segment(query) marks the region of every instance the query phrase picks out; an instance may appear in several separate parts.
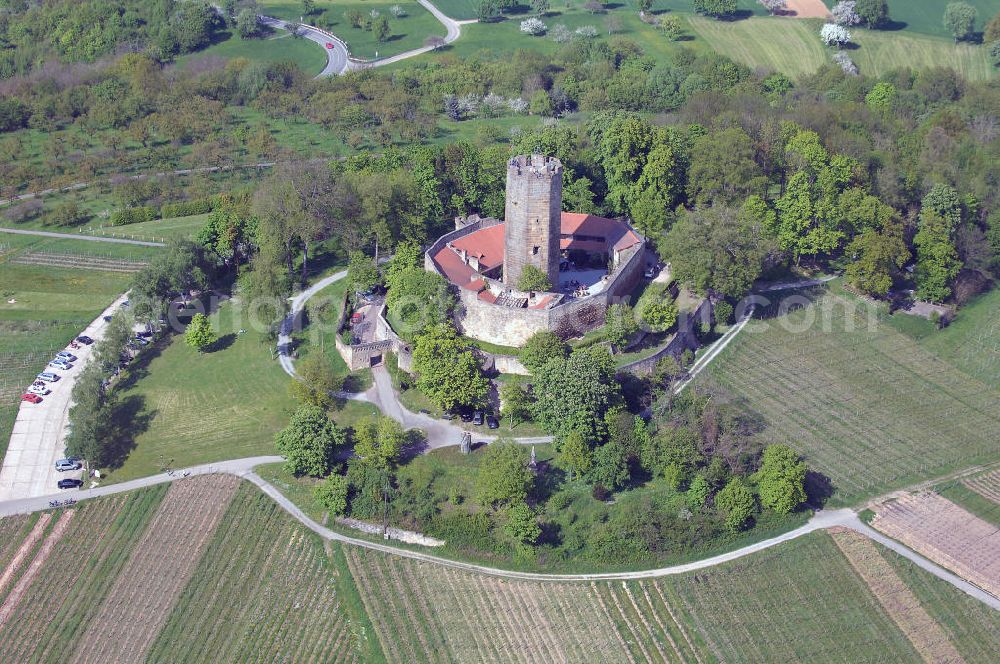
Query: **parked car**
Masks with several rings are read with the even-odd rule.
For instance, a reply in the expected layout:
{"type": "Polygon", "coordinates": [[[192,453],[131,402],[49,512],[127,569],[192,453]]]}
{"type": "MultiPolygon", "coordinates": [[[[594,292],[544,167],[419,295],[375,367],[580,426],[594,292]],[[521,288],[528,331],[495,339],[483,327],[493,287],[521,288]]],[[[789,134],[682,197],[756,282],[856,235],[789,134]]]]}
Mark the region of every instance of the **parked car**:
{"type": "Polygon", "coordinates": [[[477,426],[483,425],[484,421],[484,412],[476,410],[473,416],[472,423],[477,426]]]}
{"type": "Polygon", "coordinates": [[[57,482],[58,488],[63,489],[67,489],[76,488],[82,486],[83,481],[79,479],[62,479],[57,482]]]}
{"type": "Polygon", "coordinates": [[[359,312],[354,312],[351,316],[350,321],[352,325],[355,325],[362,322],[364,318],[363,314],[359,312]]]}
{"type": "Polygon", "coordinates": [[[78,358],[74,355],[68,351],[61,351],[56,354],[56,358],[62,359],[68,362],[76,362],[78,358]]]}
{"type": "Polygon", "coordinates": [[[42,402],[42,398],[35,394],[30,393],[26,393],[22,395],[21,400],[27,402],[35,404],[42,402]]]}
{"type": "Polygon", "coordinates": [[[80,335],[82,336],[77,337],[76,341],[85,345],[90,345],[94,343],[94,341],[91,337],[84,335],[80,335]]]}
{"type": "Polygon", "coordinates": [[[148,345],[149,341],[137,335],[134,339],[135,342],[143,346],[144,346],[148,345]]]}
{"type": "Polygon", "coordinates": [[[107,316],[103,316],[103,318],[104,322],[111,322],[111,321],[113,317],[109,315],[105,315],[107,316]]]}
{"type": "Polygon", "coordinates": [[[334,48],[334,44],[330,42],[326,42],[325,44],[325,48],[329,49],[333,49],[334,48]]]}
{"type": "Polygon", "coordinates": [[[471,422],[473,418],[472,412],[467,410],[462,410],[460,413],[461,420],[464,422],[471,422]]]}
{"type": "Polygon", "coordinates": [[[489,429],[499,429],[499,424],[497,418],[492,415],[488,415],[486,419],[486,423],[489,429]]]}
{"type": "Polygon", "coordinates": [[[70,471],[80,469],[82,465],[79,460],[68,458],[55,461],[55,469],[60,472],[70,471]]]}
{"type": "Polygon", "coordinates": [[[27,388],[27,393],[43,396],[50,394],[50,390],[43,386],[38,386],[33,384],[27,388]]]}
{"type": "Polygon", "coordinates": [[[57,369],[66,370],[72,369],[72,364],[65,360],[57,358],[48,363],[48,366],[52,367],[57,369]]]}
{"type": "Polygon", "coordinates": [[[41,381],[48,382],[55,382],[61,379],[59,375],[52,372],[42,372],[37,375],[36,378],[41,381]]]}
{"type": "Polygon", "coordinates": [[[447,411],[442,414],[442,419],[450,421],[450,420],[454,420],[456,416],[454,412],[447,411]]]}

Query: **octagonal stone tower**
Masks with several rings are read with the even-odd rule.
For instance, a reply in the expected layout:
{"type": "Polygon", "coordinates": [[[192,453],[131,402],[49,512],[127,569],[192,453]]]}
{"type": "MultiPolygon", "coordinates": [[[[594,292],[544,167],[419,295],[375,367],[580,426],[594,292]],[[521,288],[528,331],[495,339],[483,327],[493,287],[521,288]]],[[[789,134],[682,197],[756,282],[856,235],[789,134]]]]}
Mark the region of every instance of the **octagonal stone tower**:
{"type": "Polygon", "coordinates": [[[546,273],[553,284],[558,284],[560,256],[562,164],[558,159],[539,155],[513,157],[508,163],[506,185],[503,276],[504,283],[515,290],[524,267],[531,264],[546,273]]]}

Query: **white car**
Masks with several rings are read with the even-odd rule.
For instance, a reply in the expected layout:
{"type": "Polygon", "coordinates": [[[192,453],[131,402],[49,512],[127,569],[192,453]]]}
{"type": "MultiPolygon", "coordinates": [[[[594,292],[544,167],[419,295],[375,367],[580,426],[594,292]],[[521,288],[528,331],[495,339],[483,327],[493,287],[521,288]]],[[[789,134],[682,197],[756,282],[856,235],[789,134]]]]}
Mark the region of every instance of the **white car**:
{"type": "Polygon", "coordinates": [[[47,389],[47,388],[35,385],[31,385],[25,390],[29,393],[34,394],[41,396],[45,396],[51,393],[51,390],[47,389]]]}
{"type": "Polygon", "coordinates": [[[50,372],[41,372],[36,377],[39,381],[50,382],[54,382],[60,379],[60,375],[50,372]]]}
{"type": "Polygon", "coordinates": [[[56,354],[56,359],[62,359],[68,362],[73,362],[77,361],[77,357],[71,353],[67,351],[61,351],[56,354]]]}
{"type": "Polygon", "coordinates": [[[56,358],[48,363],[48,366],[58,369],[63,370],[68,370],[72,368],[72,365],[68,362],[60,358],[56,358]]]}

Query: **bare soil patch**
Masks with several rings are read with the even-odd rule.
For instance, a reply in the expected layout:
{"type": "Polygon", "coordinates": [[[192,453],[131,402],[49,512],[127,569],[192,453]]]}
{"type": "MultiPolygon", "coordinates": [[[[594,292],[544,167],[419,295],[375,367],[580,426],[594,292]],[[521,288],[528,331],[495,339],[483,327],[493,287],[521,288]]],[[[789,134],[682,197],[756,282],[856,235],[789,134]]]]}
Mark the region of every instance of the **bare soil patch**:
{"type": "Polygon", "coordinates": [[[942,627],[932,619],[913,593],[884,558],[871,540],[850,529],[840,529],[831,532],[833,539],[860,577],[864,580],[887,613],[906,636],[925,662],[932,664],[961,662],[963,659],[942,627]]]}
{"type": "Polygon", "coordinates": [[[787,9],[783,15],[798,18],[826,18],[830,16],[829,10],[822,0],[787,0],[787,9]]]}
{"type": "Polygon", "coordinates": [[[933,492],[920,492],[889,501],[876,507],[871,525],[996,596],[1000,596],[1000,530],[948,500],[933,492]]]}
{"type": "Polygon", "coordinates": [[[0,575],[0,594],[1,596],[13,580],[18,570],[41,539],[47,525],[52,516],[49,512],[43,512],[29,534],[21,543],[11,560],[0,575]]]}
{"type": "Polygon", "coordinates": [[[962,482],[965,486],[995,503],[1000,504],[1000,469],[969,479],[963,479],[962,482]]]}
{"type": "Polygon", "coordinates": [[[239,478],[223,475],[178,481],[171,486],[159,508],[84,635],[74,657],[75,662],[143,662],[148,649],[166,621],[181,591],[187,583],[239,484],[239,478]]]}
{"type": "Polygon", "coordinates": [[[62,538],[75,512],[70,510],[63,513],[40,547],[22,576],[0,606],[0,625],[5,624],[13,612],[18,606],[26,591],[48,558],[54,547],[62,538]]]}

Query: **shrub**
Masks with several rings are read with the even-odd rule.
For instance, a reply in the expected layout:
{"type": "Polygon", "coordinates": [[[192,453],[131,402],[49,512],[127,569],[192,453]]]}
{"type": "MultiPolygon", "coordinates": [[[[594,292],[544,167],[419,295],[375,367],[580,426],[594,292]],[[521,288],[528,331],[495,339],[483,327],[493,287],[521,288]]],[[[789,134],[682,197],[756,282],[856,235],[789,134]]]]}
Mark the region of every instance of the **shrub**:
{"type": "Polygon", "coordinates": [[[998,40],[989,45],[989,56],[990,60],[995,67],[1000,67],[1000,40],[998,40]]]}
{"type": "Polygon", "coordinates": [[[547,26],[539,18],[532,17],[520,22],[520,31],[530,35],[537,36],[544,34],[547,30],[547,26]]]}
{"type": "Polygon", "coordinates": [[[598,31],[596,27],[591,25],[585,25],[587,26],[582,26],[576,29],[575,34],[580,37],[585,38],[593,38],[598,35],[598,31]]]}
{"type": "Polygon", "coordinates": [[[157,213],[154,208],[147,206],[139,206],[115,210],[111,215],[110,220],[112,225],[118,226],[151,221],[157,218],[157,213]]]}
{"type": "Polygon", "coordinates": [[[214,198],[200,198],[191,200],[165,204],[160,209],[160,218],[166,218],[183,217],[208,213],[212,211],[214,207],[214,198]]]}
{"type": "Polygon", "coordinates": [[[722,300],[714,305],[714,320],[717,325],[725,325],[729,323],[733,315],[733,307],[727,300],[722,300]]]}

